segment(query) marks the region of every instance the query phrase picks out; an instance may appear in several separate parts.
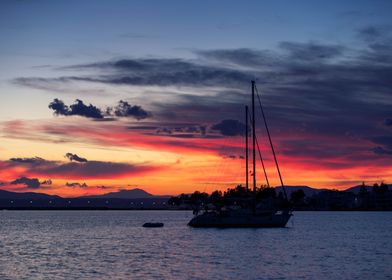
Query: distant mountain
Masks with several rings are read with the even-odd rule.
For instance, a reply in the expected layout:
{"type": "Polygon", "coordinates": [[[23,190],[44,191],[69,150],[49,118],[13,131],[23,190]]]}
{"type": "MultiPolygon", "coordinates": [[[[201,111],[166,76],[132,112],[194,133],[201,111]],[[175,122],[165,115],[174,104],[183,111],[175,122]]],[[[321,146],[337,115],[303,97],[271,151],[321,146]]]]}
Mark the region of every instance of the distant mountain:
{"type": "MultiPolygon", "coordinates": [[[[306,186],[285,186],[285,189],[288,197],[290,198],[291,193],[301,189],[302,190],[303,190],[306,196],[309,197],[320,192],[320,191],[324,191],[328,189],[318,189],[306,186]]],[[[276,187],[275,189],[277,193],[282,192],[282,187],[276,187]]]]}
{"type": "MultiPolygon", "coordinates": [[[[362,186],[363,185],[356,185],[358,186],[354,186],[349,188],[343,191],[347,192],[351,192],[357,194],[359,193],[362,186]]],[[[373,186],[365,186],[366,190],[369,192],[371,192],[373,188],[373,186]]],[[[392,191],[392,184],[387,184],[390,191],[391,189],[392,191]]]]}
{"type": "Polygon", "coordinates": [[[13,199],[30,200],[35,199],[33,200],[40,199],[61,199],[61,197],[56,195],[50,195],[41,193],[27,192],[22,193],[6,191],[4,190],[0,190],[0,199],[13,199]]]}
{"type": "MultiPolygon", "coordinates": [[[[139,188],[128,190],[121,190],[117,192],[112,192],[100,195],[85,196],[77,197],[72,198],[75,199],[82,198],[86,198],[93,199],[91,198],[102,199],[112,198],[119,199],[138,199],[161,198],[168,198],[171,196],[156,196],[149,193],[139,188]]],[[[18,199],[22,200],[53,199],[65,199],[61,197],[56,195],[50,195],[42,193],[26,192],[21,193],[2,190],[0,190],[0,199],[18,199]]]]}
{"type": "Polygon", "coordinates": [[[121,190],[117,192],[112,192],[101,195],[88,196],[82,197],[80,198],[107,198],[126,199],[137,199],[154,198],[155,196],[141,189],[137,188],[129,190],[121,190]]]}
{"type": "MultiPolygon", "coordinates": [[[[166,198],[170,198],[170,195],[164,196],[156,196],[149,193],[139,188],[128,190],[121,190],[116,192],[112,192],[100,195],[85,196],[77,197],[73,199],[85,199],[107,199],[111,198],[116,199],[139,199],[166,198]]],[[[45,200],[63,199],[62,197],[55,195],[50,195],[42,193],[26,192],[23,193],[0,190],[0,199],[17,200],[15,199],[24,200],[37,200],[41,199],[45,200]]],[[[327,189],[318,189],[307,186],[285,186],[288,197],[290,197],[291,193],[298,190],[302,189],[307,197],[317,194],[322,191],[329,190],[327,189]]],[[[352,192],[358,194],[362,185],[357,185],[344,190],[346,192],[352,192]]],[[[282,192],[282,187],[275,187],[277,193],[282,192]]],[[[367,191],[372,191],[372,186],[366,186],[367,191]]],[[[392,184],[389,184],[389,189],[392,190],[392,184]]]]}
{"type": "MultiPolygon", "coordinates": [[[[360,192],[361,185],[356,185],[358,186],[354,186],[349,188],[343,191],[347,192],[351,192],[357,194],[360,192]]],[[[366,190],[370,192],[372,189],[372,187],[370,186],[365,186],[366,190]]]]}

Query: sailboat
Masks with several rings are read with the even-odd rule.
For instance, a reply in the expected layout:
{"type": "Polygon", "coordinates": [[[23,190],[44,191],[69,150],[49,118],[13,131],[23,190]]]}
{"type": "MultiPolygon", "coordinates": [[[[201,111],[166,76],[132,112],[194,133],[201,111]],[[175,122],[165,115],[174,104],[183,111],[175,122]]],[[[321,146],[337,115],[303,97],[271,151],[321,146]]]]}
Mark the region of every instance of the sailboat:
{"type": "MultiPolygon", "coordinates": [[[[274,227],[285,227],[287,223],[292,215],[288,202],[287,196],[272,142],[265,116],[259,99],[262,115],[272,151],[280,179],[286,205],[286,207],[279,209],[272,208],[270,209],[262,209],[257,207],[256,198],[256,143],[255,102],[255,81],[251,81],[252,87],[252,118],[251,116],[252,140],[253,169],[252,173],[253,179],[253,193],[250,200],[248,202],[248,207],[230,208],[211,211],[207,210],[200,214],[196,213],[194,217],[189,221],[188,225],[192,227],[207,227],[228,228],[249,227],[253,228],[274,227]]],[[[248,112],[248,108],[246,105],[246,188],[248,192],[248,173],[248,120],[249,116],[248,112]]],[[[264,164],[263,165],[264,172],[265,171],[264,164]]]]}

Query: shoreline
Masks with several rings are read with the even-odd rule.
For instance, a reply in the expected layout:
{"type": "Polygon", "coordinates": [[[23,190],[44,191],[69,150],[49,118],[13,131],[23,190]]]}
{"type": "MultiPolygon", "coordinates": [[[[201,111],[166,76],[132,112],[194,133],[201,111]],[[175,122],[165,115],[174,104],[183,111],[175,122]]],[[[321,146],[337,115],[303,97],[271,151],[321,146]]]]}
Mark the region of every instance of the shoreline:
{"type": "MultiPolygon", "coordinates": [[[[0,211],[192,211],[192,209],[184,209],[162,208],[122,208],[100,207],[68,207],[70,208],[64,207],[0,207],[0,211]]],[[[342,209],[338,210],[329,210],[314,209],[310,210],[293,210],[293,212],[391,212],[392,210],[381,209],[377,210],[374,209],[370,210],[360,209],[346,210],[342,209]]]]}

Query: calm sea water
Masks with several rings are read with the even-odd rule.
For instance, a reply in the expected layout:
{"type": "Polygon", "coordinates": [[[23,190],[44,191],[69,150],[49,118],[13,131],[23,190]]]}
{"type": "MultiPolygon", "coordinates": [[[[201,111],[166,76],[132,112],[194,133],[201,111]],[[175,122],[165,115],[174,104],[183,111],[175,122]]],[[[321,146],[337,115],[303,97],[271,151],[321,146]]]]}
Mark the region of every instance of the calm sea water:
{"type": "Polygon", "coordinates": [[[187,221],[193,216],[190,212],[178,211],[0,211],[0,279],[261,279],[392,279],[392,212],[296,212],[286,229],[195,229],[186,226],[187,221]],[[166,223],[164,228],[142,228],[142,224],[148,221],[158,221],[166,223]]]}

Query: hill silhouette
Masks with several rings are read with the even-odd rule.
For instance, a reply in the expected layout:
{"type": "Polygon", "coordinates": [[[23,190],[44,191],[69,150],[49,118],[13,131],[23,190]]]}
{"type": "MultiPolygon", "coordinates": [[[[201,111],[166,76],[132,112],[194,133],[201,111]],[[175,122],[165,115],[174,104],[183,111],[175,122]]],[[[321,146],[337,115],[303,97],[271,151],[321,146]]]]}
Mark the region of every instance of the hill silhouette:
{"type": "MultiPolygon", "coordinates": [[[[122,190],[115,192],[111,192],[99,195],[95,195],[75,197],[74,199],[95,199],[107,199],[111,198],[122,199],[137,199],[160,198],[169,198],[169,195],[157,196],[147,192],[145,190],[138,188],[127,190],[122,190]]],[[[50,195],[42,193],[32,192],[13,192],[4,190],[0,190],[0,199],[23,199],[27,200],[36,199],[67,199],[57,195],[50,195]]],[[[309,197],[318,193],[322,191],[329,190],[324,188],[322,189],[313,188],[308,186],[285,186],[288,197],[294,192],[300,190],[304,191],[305,195],[309,197]]],[[[359,193],[361,185],[357,185],[349,188],[343,191],[349,192],[359,193]]],[[[282,187],[276,187],[275,189],[277,193],[282,191],[282,187]]],[[[367,190],[370,191],[372,187],[366,186],[367,190]]]]}
{"type": "Polygon", "coordinates": [[[170,197],[166,196],[155,196],[141,189],[133,189],[129,190],[123,190],[116,192],[112,192],[100,195],[75,197],[71,198],[65,198],[58,196],[39,193],[28,192],[22,193],[0,190],[0,209],[39,210],[88,210],[129,209],[166,209],[167,207],[166,203],[170,197]]]}
{"type": "MultiPolygon", "coordinates": [[[[309,197],[327,189],[318,189],[307,186],[285,186],[285,189],[288,196],[290,197],[291,193],[301,190],[303,191],[305,195],[309,197]]],[[[282,187],[275,187],[275,189],[277,193],[282,192],[282,187]]]]}
{"type": "Polygon", "coordinates": [[[62,199],[62,197],[55,195],[50,195],[42,193],[28,192],[24,192],[20,193],[18,192],[14,192],[2,190],[0,190],[0,199],[19,199],[23,200],[40,199],[62,199]]]}
{"type": "Polygon", "coordinates": [[[136,199],[151,198],[155,197],[155,196],[139,188],[134,188],[136,189],[126,190],[121,190],[117,192],[112,192],[100,195],[87,196],[81,197],[79,198],[108,198],[127,199],[136,199]]]}
{"type": "MultiPolygon", "coordinates": [[[[365,190],[366,188],[366,191],[371,192],[373,188],[373,186],[368,186],[356,185],[358,186],[354,186],[349,188],[344,191],[349,192],[351,192],[357,194],[360,192],[362,186],[365,190]]],[[[392,188],[392,184],[386,185],[390,188],[392,188]]]]}

